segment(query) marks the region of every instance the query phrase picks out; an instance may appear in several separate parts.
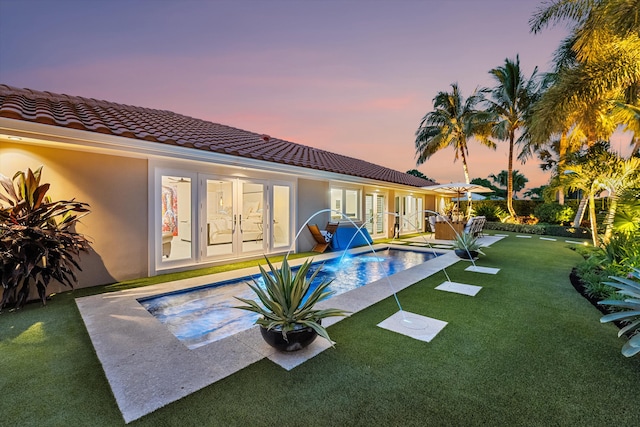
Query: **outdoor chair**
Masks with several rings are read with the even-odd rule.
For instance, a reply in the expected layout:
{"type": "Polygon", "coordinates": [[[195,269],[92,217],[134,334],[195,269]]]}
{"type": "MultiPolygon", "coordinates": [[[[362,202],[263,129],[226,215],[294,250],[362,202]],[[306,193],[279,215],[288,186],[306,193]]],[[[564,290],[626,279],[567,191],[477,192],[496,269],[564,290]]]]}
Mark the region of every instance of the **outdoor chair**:
{"type": "Polygon", "coordinates": [[[486,222],[486,216],[478,216],[470,218],[465,227],[464,232],[474,237],[478,237],[483,235],[482,233],[484,226],[486,222]]]}
{"type": "Polygon", "coordinates": [[[435,233],[436,226],[436,222],[437,218],[435,215],[431,215],[429,216],[428,217],[428,227],[429,225],[427,232],[434,233],[435,233]]]}
{"type": "Polygon", "coordinates": [[[338,223],[328,223],[324,230],[320,230],[316,224],[307,224],[308,228],[316,242],[316,245],[312,249],[313,252],[317,252],[322,253],[331,245],[332,238],[336,231],[338,227],[338,223]]]}

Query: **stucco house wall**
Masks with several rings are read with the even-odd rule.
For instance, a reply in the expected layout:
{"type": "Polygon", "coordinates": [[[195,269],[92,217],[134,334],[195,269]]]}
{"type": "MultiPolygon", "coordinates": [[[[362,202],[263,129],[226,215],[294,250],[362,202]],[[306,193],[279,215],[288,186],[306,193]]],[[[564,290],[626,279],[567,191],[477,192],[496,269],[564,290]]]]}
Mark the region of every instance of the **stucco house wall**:
{"type": "MultiPolygon", "coordinates": [[[[82,254],[80,264],[83,270],[78,274],[78,287],[84,287],[147,276],[148,272],[148,219],[147,160],[136,159],[68,150],[64,149],[0,142],[0,169],[5,175],[29,168],[34,170],[43,165],[42,182],[53,183],[48,193],[53,200],[74,199],[90,204],[91,213],[82,219],[76,230],[91,239],[92,253],[82,254]]],[[[53,282],[49,291],[57,292],[63,289],[56,289],[53,282]]]]}
{"type": "MultiPolygon", "coordinates": [[[[323,181],[304,179],[298,179],[298,211],[296,224],[296,233],[303,227],[306,221],[313,216],[316,212],[327,209],[330,203],[330,187],[328,181],[323,181]]],[[[298,251],[308,251],[315,245],[315,241],[309,233],[303,230],[300,234],[297,244],[298,251]]],[[[329,220],[331,214],[327,213],[321,213],[313,217],[310,221],[311,224],[317,224],[322,230],[329,220]]]]}

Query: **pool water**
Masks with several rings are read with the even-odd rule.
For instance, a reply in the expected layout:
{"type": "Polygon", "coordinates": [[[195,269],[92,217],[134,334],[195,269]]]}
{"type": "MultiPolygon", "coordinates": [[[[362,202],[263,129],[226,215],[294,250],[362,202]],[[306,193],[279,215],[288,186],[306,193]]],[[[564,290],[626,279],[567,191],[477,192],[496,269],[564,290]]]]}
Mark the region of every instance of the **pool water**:
{"type": "MultiPolygon", "coordinates": [[[[165,294],[139,299],[140,303],[190,349],[199,347],[252,327],[259,315],[232,307],[243,304],[233,297],[237,296],[257,300],[256,296],[247,285],[255,279],[260,285],[264,285],[259,274],[165,294]]],[[[336,258],[327,261],[314,263],[311,268],[309,274],[322,266],[321,271],[313,282],[317,285],[323,281],[334,279],[328,289],[335,292],[334,296],[389,276],[435,258],[439,253],[398,249],[388,249],[336,258]]]]}

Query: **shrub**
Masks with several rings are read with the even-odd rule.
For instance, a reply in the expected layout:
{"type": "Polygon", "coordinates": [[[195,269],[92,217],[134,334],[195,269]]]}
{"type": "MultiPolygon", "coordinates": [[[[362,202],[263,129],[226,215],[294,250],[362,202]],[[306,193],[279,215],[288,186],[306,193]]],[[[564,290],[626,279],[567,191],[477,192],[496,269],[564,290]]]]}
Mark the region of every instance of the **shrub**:
{"type": "Polygon", "coordinates": [[[482,204],[474,208],[474,212],[476,216],[485,216],[488,221],[501,221],[509,215],[503,210],[503,209],[496,205],[488,204],[482,204]]]}
{"type": "Polygon", "coordinates": [[[535,224],[533,225],[527,224],[505,223],[491,222],[487,222],[484,229],[488,229],[500,231],[509,231],[524,234],[545,235],[549,235],[561,237],[576,238],[586,238],[590,237],[590,233],[589,229],[581,227],[577,228],[569,226],[565,226],[546,224],[535,224]]]}
{"type": "Polygon", "coordinates": [[[634,269],[629,278],[621,277],[611,277],[616,282],[607,282],[607,285],[618,289],[617,294],[624,298],[623,300],[608,300],[600,301],[599,304],[608,305],[615,308],[625,310],[603,316],[600,320],[603,323],[613,321],[623,321],[627,323],[618,333],[618,337],[622,336],[626,334],[629,338],[622,348],[622,354],[626,357],[634,356],[640,352],[640,283],[631,279],[640,279],[640,270],[634,269]]]}
{"type": "Polygon", "coordinates": [[[538,218],[540,222],[551,224],[567,224],[571,222],[575,215],[575,211],[570,206],[557,204],[559,203],[544,203],[537,206],[534,211],[534,215],[538,218]]]}
{"type": "Polygon", "coordinates": [[[18,309],[23,306],[29,296],[31,284],[35,285],[41,301],[45,304],[47,285],[54,279],[65,285],[72,287],[77,281],[74,270],[81,270],[75,259],[81,251],[89,251],[89,242],[82,235],[75,232],[74,227],[78,220],[89,212],[87,204],[72,200],[53,202],[46,194],[51,184],[40,184],[42,166],[34,172],[30,170],[16,173],[12,180],[0,173],[0,182],[5,194],[0,191],[0,279],[3,289],[0,310],[11,303],[18,309]]]}
{"type": "Polygon", "coordinates": [[[545,230],[542,226],[537,224],[535,225],[522,224],[510,223],[506,223],[488,222],[485,224],[485,228],[488,229],[503,231],[509,231],[518,233],[529,234],[543,235],[545,230]]]}

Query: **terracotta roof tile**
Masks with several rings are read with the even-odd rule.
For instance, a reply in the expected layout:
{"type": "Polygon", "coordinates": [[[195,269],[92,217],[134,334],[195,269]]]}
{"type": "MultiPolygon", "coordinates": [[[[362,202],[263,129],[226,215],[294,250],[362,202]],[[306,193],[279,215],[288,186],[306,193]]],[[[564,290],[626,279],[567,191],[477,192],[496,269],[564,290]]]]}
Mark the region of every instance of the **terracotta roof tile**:
{"type": "Polygon", "coordinates": [[[292,165],[324,171],[417,187],[433,185],[433,182],[354,158],[268,136],[194,118],[167,111],[131,106],[93,99],[18,88],[0,84],[0,117],[71,128],[123,137],[222,153],[236,156],[292,165]]]}

